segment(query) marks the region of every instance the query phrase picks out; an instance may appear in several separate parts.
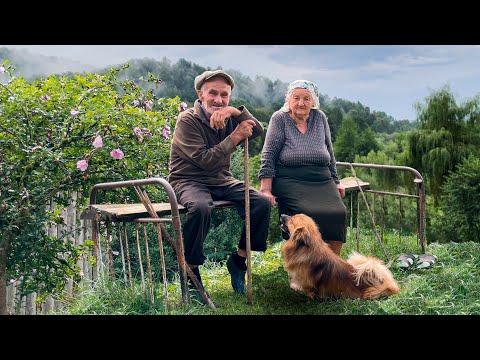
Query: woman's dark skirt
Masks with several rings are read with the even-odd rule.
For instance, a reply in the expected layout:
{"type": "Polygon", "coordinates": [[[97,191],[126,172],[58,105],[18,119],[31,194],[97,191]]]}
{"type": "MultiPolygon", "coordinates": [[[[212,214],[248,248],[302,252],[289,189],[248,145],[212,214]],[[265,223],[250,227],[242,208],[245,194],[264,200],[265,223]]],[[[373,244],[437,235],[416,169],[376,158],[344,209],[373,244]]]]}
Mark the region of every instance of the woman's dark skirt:
{"type": "Polygon", "coordinates": [[[293,215],[303,213],[312,217],[318,226],[324,241],[346,241],[346,230],[347,212],[335,183],[332,178],[328,167],[308,166],[290,167],[276,166],[276,176],[273,180],[272,187],[272,194],[278,198],[279,214],[293,215]]]}

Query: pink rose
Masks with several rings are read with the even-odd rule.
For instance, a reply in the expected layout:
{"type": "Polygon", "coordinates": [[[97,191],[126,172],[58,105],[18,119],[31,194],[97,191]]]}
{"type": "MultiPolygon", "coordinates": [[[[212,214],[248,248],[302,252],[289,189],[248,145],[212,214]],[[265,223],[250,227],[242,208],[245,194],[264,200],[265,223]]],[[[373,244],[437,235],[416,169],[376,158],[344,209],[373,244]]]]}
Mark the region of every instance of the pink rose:
{"type": "Polygon", "coordinates": [[[99,135],[94,139],[93,144],[93,145],[95,148],[99,148],[103,146],[103,141],[101,136],[99,135]]]}
{"type": "Polygon", "coordinates": [[[78,170],[79,168],[82,172],[86,170],[88,166],[88,164],[86,160],[81,160],[76,163],[78,170]]]}
{"type": "Polygon", "coordinates": [[[162,134],[165,139],[169,139],[170,133],[170,128],[169,126],[165,126],[162,130],[162,134]]]}
{"type": "Polygon", "coordinates": [[[149,100],[145,101],[145,108],[147,111],[151,111],[152,110],[153,102],[152,100],[149,100]]]}
{"type": "Polygon", "coordinates": [[[188,109],[188,105],[184,102],[181,102],[179,106],[178,111],[184,111],[188,109]]]}
{"type": "Polygon", "coordinates": [[[115,159],[122,159],[124,157],[124,153],[119,149],[115,149],[111,151],[110,155],[115,159]]]}

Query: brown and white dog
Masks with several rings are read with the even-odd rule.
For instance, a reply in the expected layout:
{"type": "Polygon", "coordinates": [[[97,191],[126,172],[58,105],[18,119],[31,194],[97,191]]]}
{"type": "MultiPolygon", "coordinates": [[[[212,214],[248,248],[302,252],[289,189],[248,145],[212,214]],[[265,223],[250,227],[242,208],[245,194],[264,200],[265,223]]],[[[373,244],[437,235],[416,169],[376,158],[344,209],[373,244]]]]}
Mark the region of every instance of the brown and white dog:
{"type": "Polygon", "coordinates": [[[299,214],[292,216],[281,214],[281,229],[289,238],[282,246],[281,250],[284,262],[284,267],[288,274],[291,288],[298,291],[304,291],[307,296],[313,299],[334,298],[350,298],[373,299],[392,295],[401,291],[391,272],[384,264],[382,260],[354,252],[345,260],[333,252],[323,239],[317,226],[312,218],[304,214],[299,214]]]}

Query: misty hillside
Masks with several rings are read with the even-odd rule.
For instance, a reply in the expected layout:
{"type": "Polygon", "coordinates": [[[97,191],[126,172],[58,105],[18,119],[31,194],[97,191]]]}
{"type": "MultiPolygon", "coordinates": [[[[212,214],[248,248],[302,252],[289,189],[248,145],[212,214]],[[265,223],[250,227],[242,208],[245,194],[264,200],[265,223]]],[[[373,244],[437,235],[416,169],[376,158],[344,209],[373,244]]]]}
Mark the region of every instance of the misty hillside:
{"type": "MultiPolygon", "coordinates": [[[[179,96],[183,100],[191,104],[196,98],[196,93],[193,87],[194,79],[197,75],[208,69],[183,59],[173,64],[165,57],[161,60],[145,58],[128,60],[130,67],[118,74],[120,80],[127,78],[133,79],[146,87],[154,86],[140,80],[141,77],[148,78],[149,71],[162,80],[162,86],[154,90],[156,96],[171,97],[179,96]]],[[[123,64],[113,64],[103,68],[97,68],[68,59],[32,53],[26,50],[11,49],[4,47],[0,49],[0,64],[7,60],[11,62],[15,68],[14,75],[18,77],[24,77],[27,81],[52,74],[70,75],[73,73],[96,72],[101,74],[109,71],[110,67],[118,67],[123,64]]],[[[253,80],[237,71],[230,69],[224,69],[232,74],[235,79],[236,84],[232,99],[242,100],[256,107],[263,108],[274,108],[282,105],[287,84],[277,80],[273,82],[266,77],[258,76],[253,80]]]]}
{"type": "MultiPolygon", "coordinates": [[[[206,70],[213,70],[184,59],[180,59],[175,63],[165,57],[160,60],[149,58],[128,60],[129,67],[119,72],[118,79],[122,80],[128,78],[144,88],[151,88],[155,96],[173,98],[177,96],[191,107],[197,96],[193,84],[196,76],[206,70]],[[157,87],[151,83],[141,80],[149,78],[149,72],[162,80],[161,84],[157,87]]],[[[268,123],[272,113],[277,110],[283,105],[285,93],[288,83],[258,75],[253,79],[235,70],[224,67],[235,79],[235,88],[232,94],[231,104],[235,106],[246,105],[257,119],[263,122],[268,123]]],[[[390,133],[409,130],[415,125],[407,120],[397,120],[383,112],[370,111],[369,107],[360,103],[334,97],[324,94],[320,94],[321,109],[328,115],[333,140],[343,120],[349,116],[358,124],[361,130],[369,128],[376,132],[390,133]]],[[[15,66],[14,76],[24,77],[27,81],[52,74],[60,74],[70,77],[75,73],[94,72],[100,74],[108,73],[111,67],[119,68],[121,64],[115,64],[102,68],[96,68],[67,59],[33,54],[25,50],[17,50],[5,48],[0,48],[0,65],[7,59],[15,66]]]]}
{"type": "Polygon", "coordinates": [[[0,65],[6,60],[9,60],[15,68],[14,74],[19,77],[21,76],[28,80],[37,77],[53,74],[60,74],[66,72],[80,72],[85,71],[89,72],[94,70],[94,67],[74,61],[70,59],[47,56],[32,53],[26,50],[20,49],[11,49],[3,47],[0,50],[0,65]]]}

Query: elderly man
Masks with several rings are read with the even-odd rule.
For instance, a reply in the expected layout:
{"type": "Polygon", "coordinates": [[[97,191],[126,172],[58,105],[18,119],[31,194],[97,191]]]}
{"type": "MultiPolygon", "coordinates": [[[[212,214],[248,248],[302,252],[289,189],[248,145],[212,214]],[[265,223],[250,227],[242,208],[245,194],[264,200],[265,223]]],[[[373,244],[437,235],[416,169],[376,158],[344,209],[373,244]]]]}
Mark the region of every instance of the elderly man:
{"type": "MultiPolygon", "coordinates": [[[[185,245],[185,257],[188,265],[203,286],[198,266],[203,264],[206,258],[203,252],[204,241],[209,231],[214,200],[226,200],[234,202],[241,218],[245,221],[245,183],[234,178],[230,170],[231,155],[246,138],[254,138],[263,134],[263,127],[243,105],[238,108],[228,106],[235,80],[223,70],[210,70],[202,73],[195,78],[194,84],[198,97],[193,107],[180,113],[176,123],[171,147],[169,175],[168,180],[174,189],[179,203],[186,207],[187,213],[183,228],[183,237],[185,245]]],[[[250,187],[251,241],[251,250],[256,251],[265,251],[268,232],[271,204],[267,197],[250,187]]],[[[231,283],[235,293],[245,294],[246,255],[246,232],[244,223],[237,251],[232,253],[227,260],[226,265],[231,277],[231,283]]],[[[196,298],[205,305],[206,301],[195,291],[196,298]]],[[[188,285],[193,288],[191,279],[188,285]]]]}

